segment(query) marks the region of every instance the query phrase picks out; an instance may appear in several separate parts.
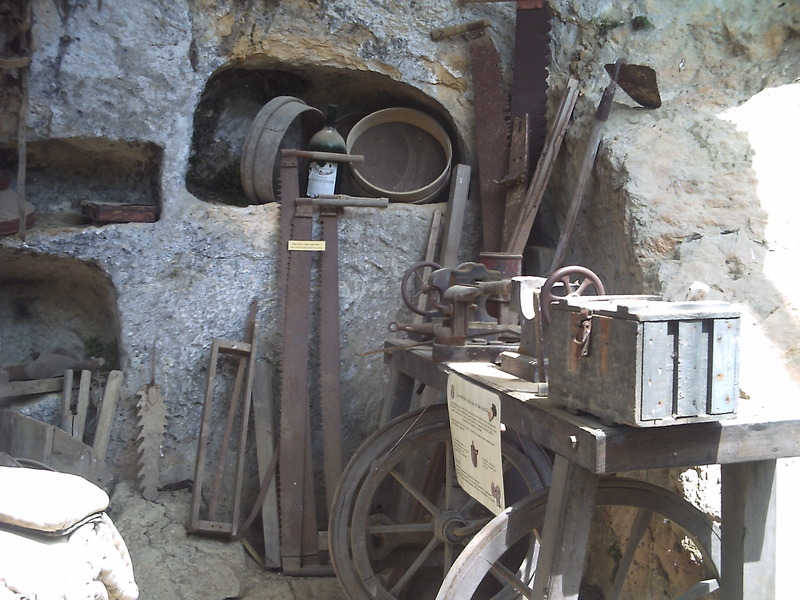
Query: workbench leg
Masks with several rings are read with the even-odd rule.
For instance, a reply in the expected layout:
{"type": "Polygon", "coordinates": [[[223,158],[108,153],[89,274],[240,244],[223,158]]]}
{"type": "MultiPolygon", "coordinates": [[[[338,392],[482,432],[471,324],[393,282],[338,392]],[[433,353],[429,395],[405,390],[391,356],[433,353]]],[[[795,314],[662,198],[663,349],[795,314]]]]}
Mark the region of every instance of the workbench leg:
{"type": "Polygon", "coordinates": [[[754,600],[775,598],[776,564],[775,550],[776,546],[776,460],[721,465],[722,482],[722,541],[721,596],[726,600],[754,600]]]}
{"type": "Polygon", "coordinates": [[[542,534],[542,548],[538,559],[533,591],[533,599],[538,600],[578,600],[584,560],[593,513],[598,482],[598,476],[562,457],[556,455],[542,534]]]}
{"type": "Polygon", "coordinates": [[[399,416],[407,413],[410,409],[415,386],[415,382],[414,378],[402,372],[395,368],[390,368],[389,380],[386,399],[385,399],[380,421],[380,426],[384,425],[393,419],[399,416]]]}

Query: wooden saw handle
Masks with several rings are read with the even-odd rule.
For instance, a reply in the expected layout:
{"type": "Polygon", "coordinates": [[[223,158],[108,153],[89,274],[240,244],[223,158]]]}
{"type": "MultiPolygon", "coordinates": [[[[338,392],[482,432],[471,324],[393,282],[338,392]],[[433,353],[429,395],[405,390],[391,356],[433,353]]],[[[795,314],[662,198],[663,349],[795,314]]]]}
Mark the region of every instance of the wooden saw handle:
{"type": "Polygon", "coordinates": [[[489,27],[491,22],[487,19],[482,19],[480,20],[474,21],[432,30],[430,34],[432,40],[437,41],[460,34],[489,27]]]}

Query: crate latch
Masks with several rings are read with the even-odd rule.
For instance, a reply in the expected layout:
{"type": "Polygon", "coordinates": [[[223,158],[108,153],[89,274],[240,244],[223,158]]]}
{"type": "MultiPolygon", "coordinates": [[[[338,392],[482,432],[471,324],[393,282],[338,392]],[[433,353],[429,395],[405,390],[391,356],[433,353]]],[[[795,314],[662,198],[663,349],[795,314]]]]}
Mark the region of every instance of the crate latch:
{"type": "Polygon", "coordinates": [[[592,322],[593,316],[590,310],[585,309],[581,311],[581,318],[577,325],[573,342],[575,345],[575,356],[578,360],[591,356],[591,340],[592,322]]]}

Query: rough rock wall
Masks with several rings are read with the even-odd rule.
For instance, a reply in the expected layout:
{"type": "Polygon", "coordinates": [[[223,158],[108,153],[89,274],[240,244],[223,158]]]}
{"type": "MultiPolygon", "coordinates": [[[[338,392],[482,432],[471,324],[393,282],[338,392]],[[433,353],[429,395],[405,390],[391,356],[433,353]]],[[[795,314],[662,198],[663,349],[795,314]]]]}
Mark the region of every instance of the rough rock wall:
{"type": "MultiPolygon", "coordinates": [[[[430,39],[429,30],[448,23],[491,17],[496,42],[507,57],[513,12],[505,5],[454,6],[449,3],[257,2],[121,2],[113,0],[72,2],[34,1],[33,60],[30,71],[29,147],[48,140],[65,140],[95,149],[93,156],[103,156],[103,140],[151,144],[163,150],[157,178],[161,215],[158,223],[93,226],[52,218],[53,206],[36,194],[37,182],[29,178],[29,200],[37,206],[39,221],[23,242],[14,236],[1,239],[3,251],[32,258],[67,257],[96,266],[108,277],[113,288],[126,401],[121,404],[119,422],[112,435],[110,455],[123,476],[132,476],[135,458],[135,391],[150,380],[154,349],[156,378],[167,400],[169,422],[162,467],[165,482],[190,477],[212,338],[239,339],[243,334],[247,307],[252,297],[260,299],[261,356],[278,365],[280,332],[275,319],[279,277],[276,272],[278,206],[272,204],[235,208],[201,201],[186,190],[185,177],[190,156],[195,110],[207,80],[220,69],[247,61],[248,68],[327,66],[380,73],[429,95],[452,115],[461,140],[473,137],[467,43],[461,37],[439,44],[430,39]]],[[[340,220],[343,391],[348,453],[376,426],[387,377],[380,356],[360,357],[361,353],[381,347],[389,321],[407,319],[399,293],[399,279],[407,266],[423,258],[434,206],[394,205],[387,210],[346,211],[340,220]]],[[[478,246],[471,210],[462,251],[465,259],[474,259],[478,246]]],[[[4,340],[3,362],[23,360],[13,339],[4,340]]],[[[90,178],[83,189],[68,191],[73,208],[94,185],[90,178]]],[[[10,101],[3,119],[13,120],[16,106],[10,101]]],[[[14,149],[13,127],[3,142],[14,149]]]]}
{"type": "MultiPolygon", "coordinates": [[[[567,262],[583,264],[598,272],[611,293],[657,293],[671,300],[685,300],[691,282],[701,281],[710,286],[708,298],[735,302],[742,310],[740,378],[742,401],[791,408],[800,394],[800,374],[796,341],[800,326],[797,278],[790,275],[800,256],[800,244],[791,227],[791,212],[797,195],[794,174],[800,150],[800,2],[709,1],[705,2],[587,2],[568,0],[551,2],[554,11],[551,89],[556,93],[570,75],[579,79],[585,96],[579,100],[543,219],[552,228],[562,221],[584,150],[585,140],[602,90],[610,79],[602,66],[621,58],[656,69],[663,105],[655,110],[641,108],[618,89],[567,262]]],[[[789,561],[799,525],[791,509],[800,479],[795,461],[780,461],[778,479],[778,598],[791,598],[797,580],[789,561]]],[[[643,475],[668,486],[677,481],[686,496],[709,514],[719,515],[719,470],[713,468],[643,475]]],[[[593,539],[593,579],[601,582],[613,565],[607,558],[611,535],[593,539]]],[[[632,577],[647,589],[657,569],[644,568],[632,577]]],[[[658,569],[671,562],[665,555],[658,569]]]]}
{"type": "MultiPolygon", "coordinates": [[[[35,228],[25,242],[3,238],[2,249],[26,255],[70,257],[99,266],[115,287],[126,397],[112,441],[112,456],[123,474],[131,474],[134,438],[133,393],[150,378],[153,343],[158,346],[157,374],[168,402],[170,423],[164,458],[165,480],[190,475],[211,338],[239,338],[250,298],[261,298],[263,356],[276,363],[279,332],[274,321],[276,282],[275,265],[277,206],[236,208],[203,203],[187,191],[184,182],[191,146],[194,111],[206,82],[219,68],[245,60],[249,67],[324,65],[380,73],[421,90],[449,111],[463,140],[472,140],[471,93],[466,40],[433,43],[427,35],[432,27],[485,17],[492,19],[492,34],[508,69],[514,7],[506,3],[289,1],[278,3],[220,1],[174,2],[63,2],[36,0],[29,131],[31,140],[102,138],[152,143],[164,149],[158,184],[162,218],[154,225],[35,228]]],[[[595,269],[614,293],[659,293],[679,299],[695,278],[711,285],[710,296],[744,304],[741,387],[750,396],[791,398],[797,393],[797,286],[793,262],[799,248],[790,223],[794,163],[797,157],[799,22],[797,1],[712,0],[691,2],[553,0],[551,106],[555,107],[567,76],[578,77],[583,93],[541,215],[540,242],[552,243],[564,214],[596,103],[608,79],[601,66],[620,57],[656,68],[664,104],[658,110],[643,110],[618,91],[569,260],[595,269]]],[[[351,448],[375,423],[375,408],[382,397],[386,374],[379,360],[356,356],[381,344],[385,324],[402,311],[396,294],[389,294],[406,265],[422,257],[432,207],[396,206],[343,217],[344,391],[351,448]]],[[[464,255],[470,259],[479,241],[471,239],[464,255]]]]}

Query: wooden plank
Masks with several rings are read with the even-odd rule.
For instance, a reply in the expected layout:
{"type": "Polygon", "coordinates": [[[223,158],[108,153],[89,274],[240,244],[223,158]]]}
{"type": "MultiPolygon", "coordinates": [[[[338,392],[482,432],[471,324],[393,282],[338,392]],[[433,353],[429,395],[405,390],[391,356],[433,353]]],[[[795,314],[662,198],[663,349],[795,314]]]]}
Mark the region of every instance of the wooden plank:
{"type": "Polygon", "coordinates": [[[0,403],[5,404],[11,403],[4,399],[22,396],[39,394],[57,392],[63,390],[63,377],[25,381],[14,381],[0,385],[0,403]]]}
{"type": "Polygon", "coordinates": [[[203,499],[202,484],[204,480],[207,449],[210,433],[210,425],[215,382],[219,352],[219,340],[213,340],[207,377],[206,389],[199,427],[197,455],[195,461],[194,482],[188,530],[194,531],[207,530],[207,526],[201,525],[200,514],[200,507],[203,499]]]}
{"type": "Polygon", "coordinates": [[[408,412],[410,409],[412,396],[415,386],[415,381],[413,377],[394,368],[390,368],[389,375],[389,381],[387,387],[387,395],[383,407],[379,425],[382,426],[397,417],[408,412]]]}
{"type": "Polygon", "coordinates": [[[80,475],[103,488],[111,479],[111,471],[104,461],[98,459],[91,448],[59,428],[9,410],[0,410],[0,449],[16,458],[23,458],[40,462],[59,471],[80,475]]]}
{"type": "Polygon", "coordinates": [[[529,175],[529,164],[530,158],[529,151],[530,115],[526,114],[515,118],[513,122],[509,155],[509,171],[504,183],[509,186],[506,191],[506,199],[503,228],[503,248],[507,247],[513,235],[514,229],[521,216],[521,212],[525,199],[529,175]]]}
{"type": "Polygon", "coordinates": [[[252,332],[249,336],[251,340],[251,350],[247,367],[244,392],[241,397],[235,397],[230,401],[239,403],[241,406],[240,427],[235,468],[234,495],[231,520],[233,529],[232,535],[236,537],[240,523],[243,484],[244,480],[244,468],[247,440],[247,435],[250,417],[254,371],[257,349],[256,343],[258,334],[258,328],[255,323],[255,305],[250,315],[253,322],[248,323],[248,327],[252,332]]]}
{"type": "MultiPolygon", "coordinates": [[[[430,231],[424,259],[425,262],[435,262],[436,254],[436,247],[438,240],[442,217],[442,212],[437,209],[433,212],[430,231]]],[[[420,294],[418,299],[417,306],[420,310],[426,310],[428,298],[427,294],[420,294]]],[[[423,268],[422,280],[426,282],[433,269],[429,267],[423,268]]],[[[422,323],[425,317],[421,314],[415,313],[413,322],[417,324],[422,323]]]]}
{"type": "Polygon", "coordinates": [[[457,267],[459,258],[459,250],[470,183],[471,169],[468,165],[457,164],[452,172],[447,212],[444,217],[445,222],[439,262],[443,267],[457,267]]]}
{"type": "Polygon", "coordinates": [[[535,171],[529,183],[519,220],[512,234],[505,245],[505,254],[522,254],[527,244],[533,224],[557,158],[576,102],[578,97],[577,80],[570,78],[566,86],[553,124],[547,136],[542,153],[539,157],[535,171]]]}
{"type": "MultiPolygon", "coordinates": [[[[273,376],[267,364],[263,362],[257,362],[254,369],[253,394],[254,429],[259,476],[263,483],[266,472],[276,450],[275,445],[276,436],[274,414],[273,376]]],[[[265,494],[261,510],[264,545],[264,562],[266,568],[281,568],[279,519],[276,478],[273,477],[265,494]]]]}
{"type": "Polygon", "coordinates": [[[536,566],[536,573],[549,573],[549,577],[538,577],[534,578],[533,597],[551,600],[578,600],[584,560],[590,531],[598,482],[598,476],[557,455],[555,461],[542,534],[542,546],[536,566]]]}
{"type": "Polygon", "coordinates": [[[81,207],[81,211],[84,216],[89,218],[95,223],[117,223],[140,222],[152,223],[158,221],[158,208],[154,205],[141,205],[117,203],[82,202],[81,207]]]}
{"type": "Polygon", "coordinates": [[[223,475],[227,470],[227,457],[236,416],[241,405],[239,400],[243,383],[247,372],[248,356],[239,354],[235,345],[225,344],[221,339],[219,345],[220,353],[229,354],[225,350],[234,350],[238,357],[236,374],[233,389],[228,406],[227,415],[212,485],[208,493],[207,510],[207,519],[216,521],[216,511],[223,475]]]}
{"type": "Polygon", "coordinates": [[[78,396],[77,412],[73,419],[71,432],[72,436],[79,440],[83,440],[89,402],[91,387],[91,372],[84,369],[81,373],[78,396]]]}
{"type": "Polygon", "coordinates": [[[671,418],[673,411],[672,390],[674,386],[674,333],[671,332],[667,321],[655,321],[645,322],[640,325],[642,332],[642,342],[637,348],[637,362],[641,356],[642,371],[637,393],[640,398],[640,419],[645,420],[651,420],[661,418],[671,418]]]}
{"type": "Polygon", "coordinates": [[[738,404],[739,374],[739,340],[740,318],[734,319],[714,319],[713,328],[711,356],[711,372],[709,384],[711,388],[708,411],[711,414],[721,414],[733,412],[738,404]]]}
{"type": "MultiPolygon", "coordinates": [[[[601,474],[626,471],[766,460],[796,456],[800,456],[800,415],[797,410],[790,414],[783,407],[778,414],[760,412],[757,402],[751,407],[743,405],[735,419],[667,427],[645,428],[606,425],[590,415],[569,414],[560,404],[532,393],[510,391],[500,383],[477,382],[501,394],[503,420],[516,430],[595,473],[601,474]]],[[[449,367],[445,364],[432,362],[430,348],[388,352],[386,361],[391,367],[440,390],[445,389],[449,367]]],[[[389,347],[402,345],[402,341],[390,339],[385,343],[389,347]]]]}
{"type": "Polygon", "coordinates": [[[678,331],[677,367],[676,415],[680,417],[685,416],[695,416],[705,413],[707,403],[708,371],[709,337],[709,322],[704,320],[681,320],[676,323],[678,331]]]}
{"type": "Polygon", "coordinates": [[[72,393],[74,374],[73,370],[67,370],[64,375],[63,382],[61,412],[60,417],[61,429],[65,431],[71,431],[72,415],[71,411],[72,401],[72,393]]]}
{"type": "Polygon", "coordinates": [[[121,370],[111,370],[108,375],[103,400],[101,405],[94,437],[93,448],[97,457],[101,460],[105,460],[106,456],[118,400],[123,379],[121,370]]]}
{"type": "Polygon", "coordinates": [[[722,534],[721,597],[727,600],[748,600],[756,598],[775,598],[776,580],[776,460],[722,466],[722,534]]]}

